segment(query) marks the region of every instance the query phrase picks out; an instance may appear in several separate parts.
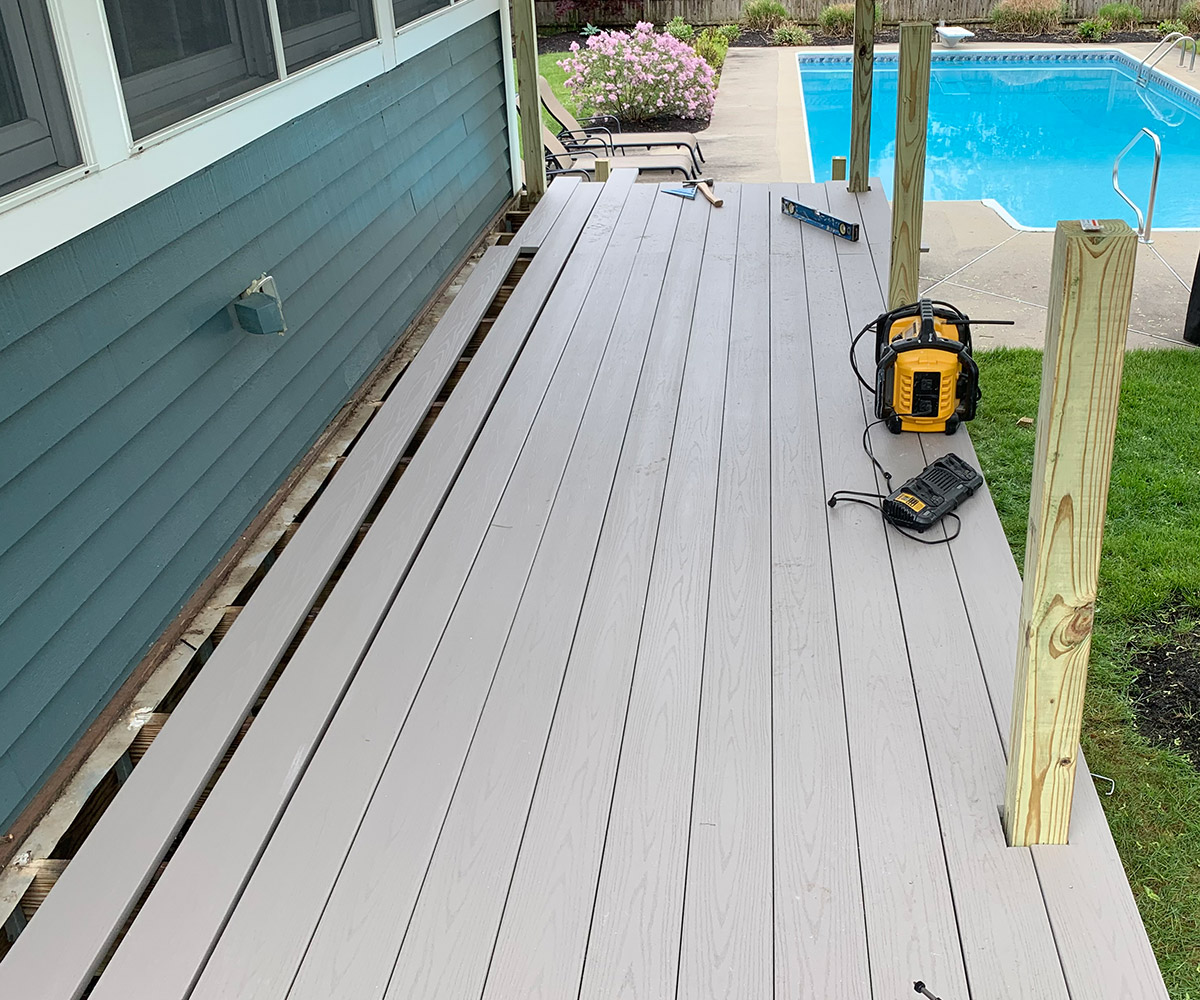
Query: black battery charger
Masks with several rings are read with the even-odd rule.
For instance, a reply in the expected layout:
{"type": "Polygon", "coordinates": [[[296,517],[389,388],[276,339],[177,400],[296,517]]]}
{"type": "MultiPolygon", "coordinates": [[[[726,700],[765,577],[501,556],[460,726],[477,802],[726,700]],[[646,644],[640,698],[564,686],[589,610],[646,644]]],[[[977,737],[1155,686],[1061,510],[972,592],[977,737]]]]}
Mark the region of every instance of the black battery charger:
{"type": "Polygon", "coordinates": [[[882,500],[883,517],[896,526],[924,532],[957,507],[983,484],[982,475],[955,454],[948,454],[930,464],[919,474],[909,479],[882,500]]]}

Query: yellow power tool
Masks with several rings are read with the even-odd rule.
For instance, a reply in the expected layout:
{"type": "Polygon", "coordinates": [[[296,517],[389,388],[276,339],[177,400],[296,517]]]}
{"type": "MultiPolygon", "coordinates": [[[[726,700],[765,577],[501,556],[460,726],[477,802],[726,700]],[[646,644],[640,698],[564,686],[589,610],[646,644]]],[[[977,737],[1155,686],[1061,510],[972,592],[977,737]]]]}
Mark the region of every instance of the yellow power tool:
{"type": "MultiPolygon", "coordinates": [[[[926,299],[883,313],[855,338],[855,345],[868,330],[875,329],[875,386],[858,377],[875,394],[875,415],[893,434],[905,431],[954,433],[962,422],[973,418],[981,395],[978,366],[972,356],[971,319],[949,303],[926,299]]],[[[974,321],[1004,324],[1011,321],[974,321]]],[[[856,362],[853,346],[850,360],[856,362]]]]}

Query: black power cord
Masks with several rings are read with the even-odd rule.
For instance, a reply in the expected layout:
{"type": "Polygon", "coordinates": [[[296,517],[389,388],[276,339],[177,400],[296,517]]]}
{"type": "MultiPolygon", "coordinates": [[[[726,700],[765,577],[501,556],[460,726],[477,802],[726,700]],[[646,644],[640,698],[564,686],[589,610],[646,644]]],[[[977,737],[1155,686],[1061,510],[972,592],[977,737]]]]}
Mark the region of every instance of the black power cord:
{"type": "Polygon", "coordinates": [[[883,521],[902,535],[921,544],[930,545],[946,544],[956,539],[961,531],[961,521],[957,514],[950,512],[945,514],[942,518],[954,518],[955,528],[952,534],[947,534],[940,538],[925,538],[888,519],[882,503],[889,495],[849,490],[837,490],[829,497],[827,504],[831,509],[841,502],[849,502],[861,504],[879,512],[883,521]],[[880,503],[873,503],[864,498],[878,499],[880,503]]]}

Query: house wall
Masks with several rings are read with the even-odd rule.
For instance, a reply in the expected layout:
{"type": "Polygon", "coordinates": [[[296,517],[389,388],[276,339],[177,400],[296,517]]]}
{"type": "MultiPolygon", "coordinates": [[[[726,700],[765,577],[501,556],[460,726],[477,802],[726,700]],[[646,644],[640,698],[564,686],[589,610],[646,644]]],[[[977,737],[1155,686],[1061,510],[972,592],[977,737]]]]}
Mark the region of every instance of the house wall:
{"type": "Polygon", "coordinates": [[[0,830],[5,829],[203,579],[512,193],[500,18],[494,13],[361,86],[274,130],[135,207],[0,277],[0,603],[0,830]],[[289,329],[285,336],[250,336],[232,327],[225,306],[263,271],[276,277],[289,329]]]}

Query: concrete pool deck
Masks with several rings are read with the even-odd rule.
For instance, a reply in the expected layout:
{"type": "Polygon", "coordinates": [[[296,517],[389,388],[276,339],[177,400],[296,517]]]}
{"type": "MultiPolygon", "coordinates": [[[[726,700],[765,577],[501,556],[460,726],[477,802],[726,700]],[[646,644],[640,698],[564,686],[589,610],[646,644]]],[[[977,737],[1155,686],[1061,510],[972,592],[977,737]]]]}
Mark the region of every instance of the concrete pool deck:
{"type": "MultiPolygon", "coordinates": [[[[1039,346],[1043,345],[1053,233],[1015,230],[981,201],[927,202],[922,237],[931,250],[921,258],[921,293],[947,299],[973,316],[1015,320],[1015,327],[980,328],[976,337],[979,346],[1039,346]]],[[[707,172],[719,182],[809,181],[813,180],[795,56],[802,51],[851,51],[848,46],[808,50],[796,48],[734,48],[729,51],[711,124],[703,135],[707,172]]],[[[1182,328],[1200,244],[1200,231],[1154,231],[1152,246],[1139,245],[1128,346],[1132,347],[1182,346],[1182,328]]],[[[1192,86],[1200,88],[1200,72],[1186,73],[1169,56],[1158,67],[1192,86]]],[[[1150,42],[1114,46],[1141,60],[1153,47],[1150,42]]],[[[987,49],[1042,49],[1046,46],[988,43],[987,49]]],[[[896,45],[879,45],[879,51],[896,51],[896,45]]]]}

